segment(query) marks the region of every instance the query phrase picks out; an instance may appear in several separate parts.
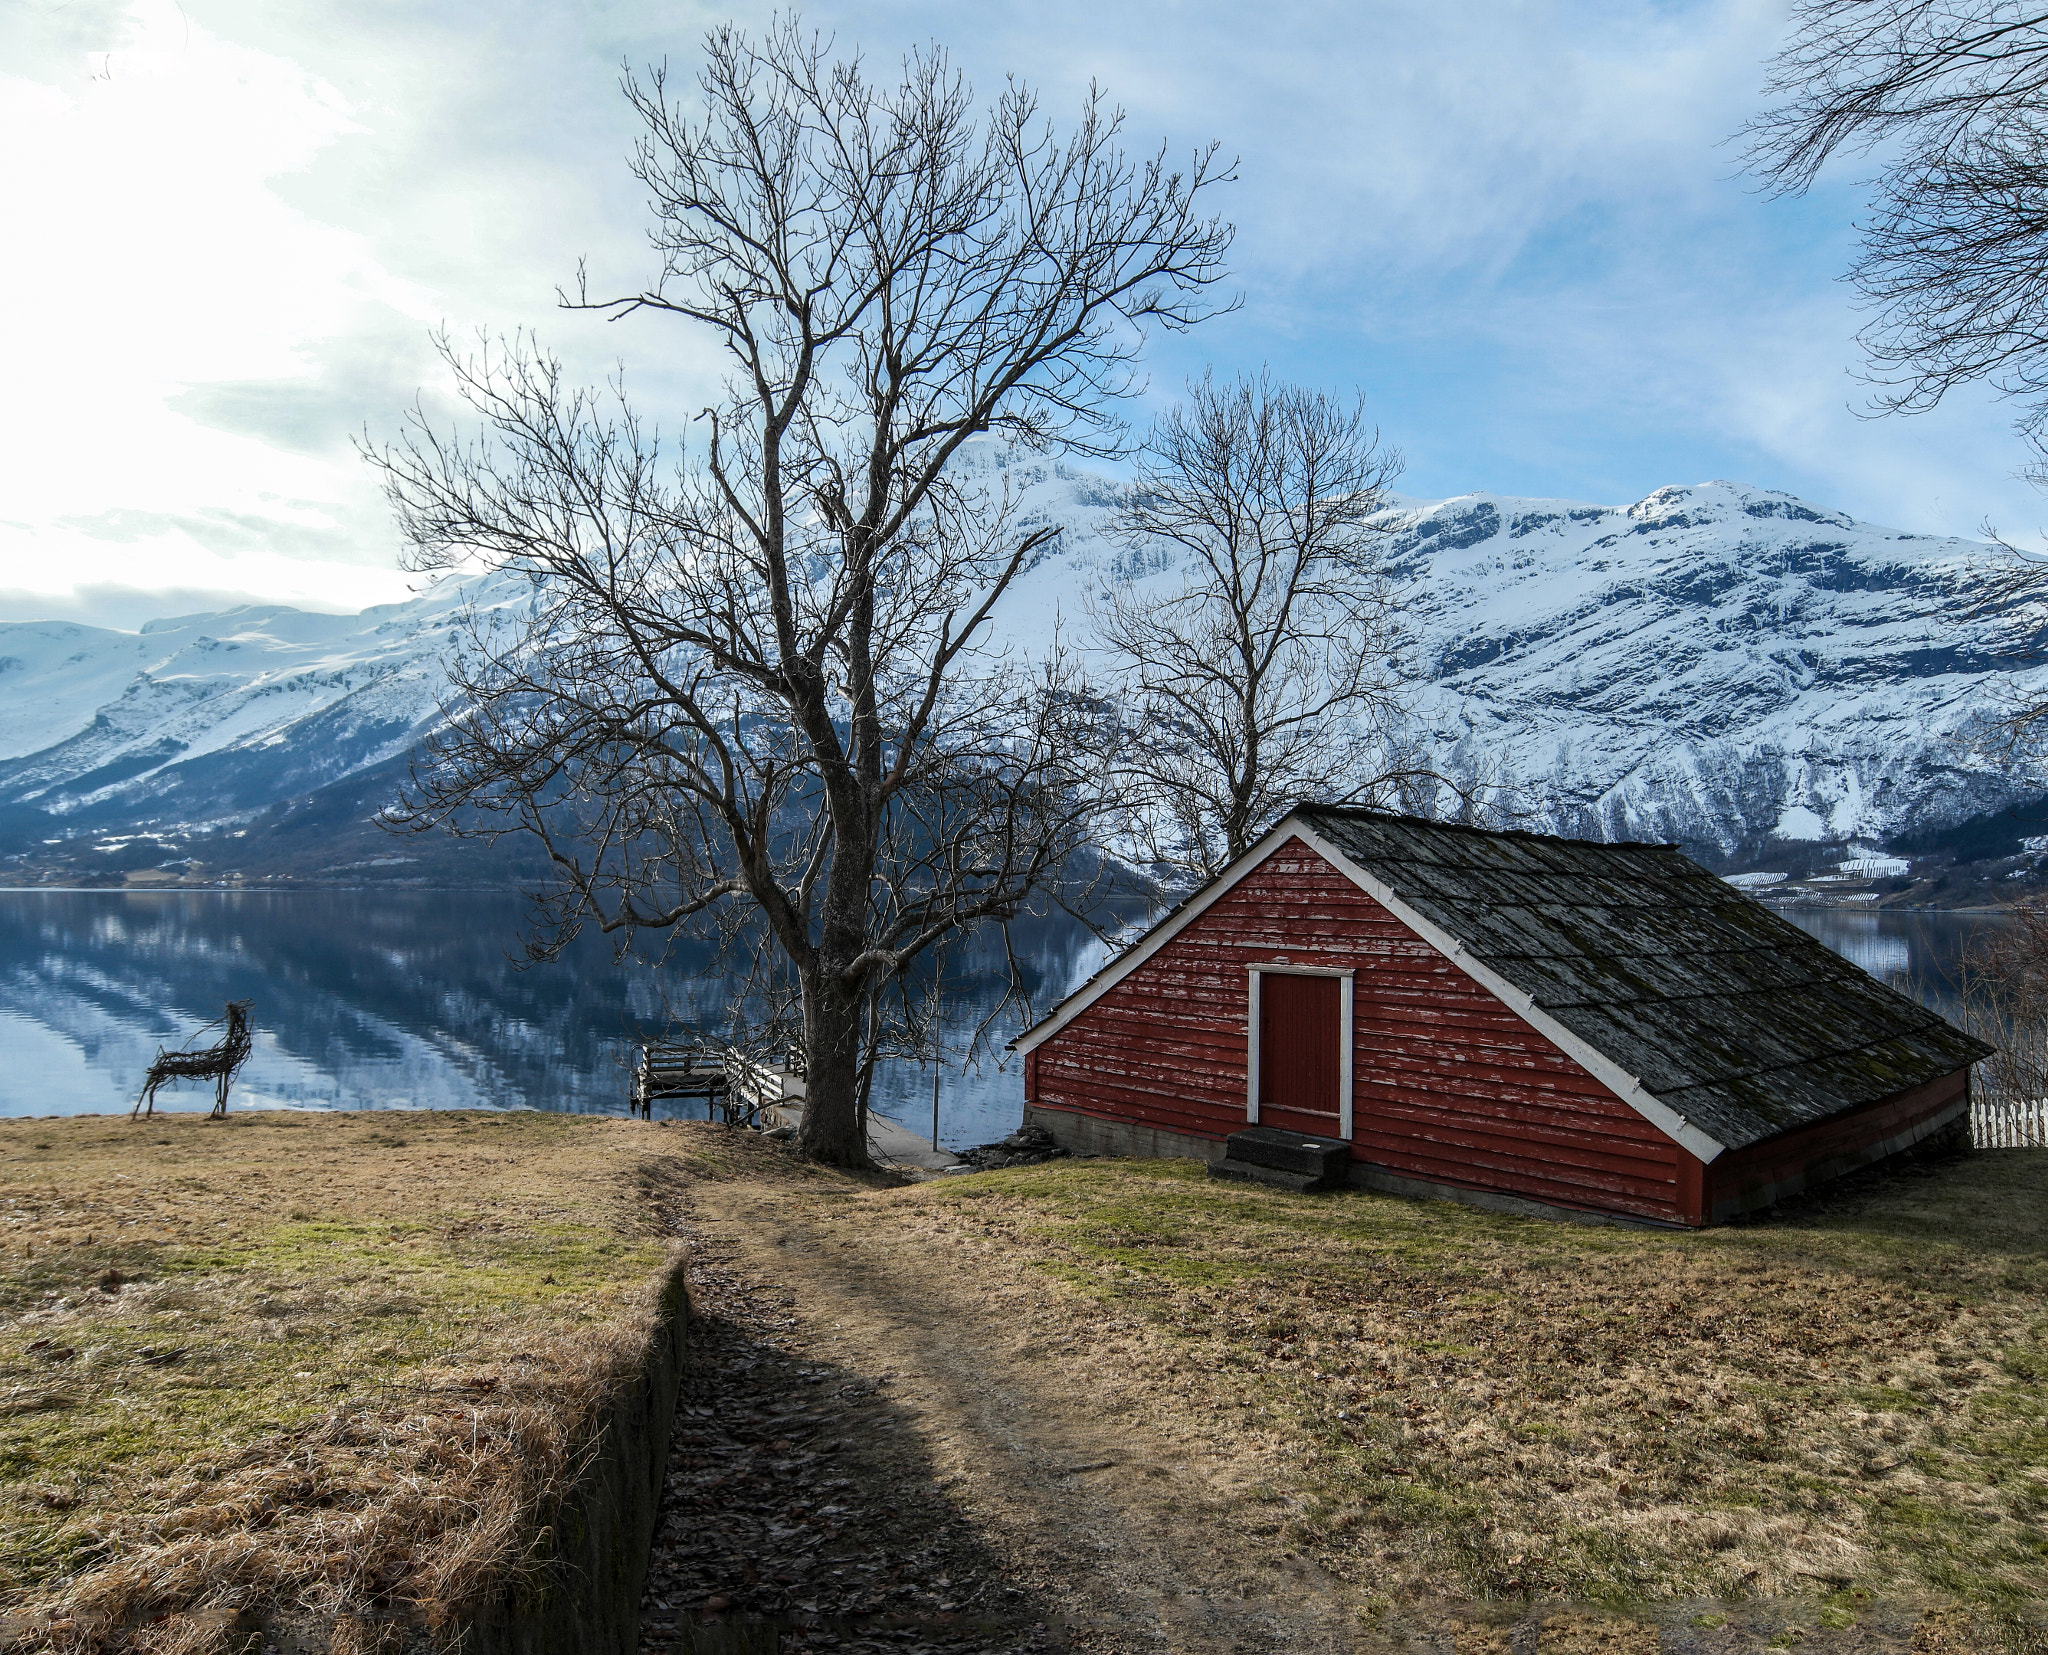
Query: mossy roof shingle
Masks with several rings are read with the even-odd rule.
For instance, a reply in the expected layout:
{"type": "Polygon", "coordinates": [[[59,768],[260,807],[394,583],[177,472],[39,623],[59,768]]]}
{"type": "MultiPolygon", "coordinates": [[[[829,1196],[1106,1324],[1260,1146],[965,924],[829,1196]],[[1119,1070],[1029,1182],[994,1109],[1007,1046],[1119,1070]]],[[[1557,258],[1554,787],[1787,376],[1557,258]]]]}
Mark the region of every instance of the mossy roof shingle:
{"type": "Polygon", "coordinates": [[[1645,1092],[1728,1149],[1741,1147],[1957,1072],[1991,1050],[1929,1009],[1875,979],[1772,910],[1716,877],[1673,846],[1599,843],[1479,829],[1360,810],[1303,805],[1294,815],[1564,1028],[1639,1080],[1645,1092]]]}

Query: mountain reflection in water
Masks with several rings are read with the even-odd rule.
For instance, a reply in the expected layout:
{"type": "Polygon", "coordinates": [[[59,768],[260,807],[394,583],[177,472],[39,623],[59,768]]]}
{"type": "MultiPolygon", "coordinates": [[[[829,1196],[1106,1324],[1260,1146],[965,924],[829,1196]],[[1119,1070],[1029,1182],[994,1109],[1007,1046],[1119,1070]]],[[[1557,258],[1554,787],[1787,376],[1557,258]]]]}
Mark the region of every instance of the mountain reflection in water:
{"type": "MultiPolygon", "coordinates": [[[[586,934],[557,962],[516,969],[523,906],[509,894],[365,891],[271,892],[0,891],[0,1116],[126,1111],[158,1046],[181,1044],[234,997],[255,999],[256,1049],[231,1098],[230,1108],[517,1108],[623,1114],[633,1046],[663,1033],[669,1015],[715,1030],[726,998],[720,982],[679,969],[615,963],[608,940],[586,934]]],[[[954,1146],[998,1138],[1017,1124],[1023,1095],[1015,1057],[1005,1067],[951,1068],[941,1077],[943,1139],[954,1146]]],[[[1082,928],[1064,919],[1021,922],[1013,934],[1035,1005],[1048,1005],[1099,964],[1104,952],[1082,928]]],[[[992,959],[962,956],[948,967],[949,1008],[960,1039],[987,1012],[999,993],[992,959]]],[[[877,1074],[874,1107],[926,1131],[930,1124],[930,1070],[892,1062],[877,1074]]],[[[186,1087],[161,1093],[157,1107],[207,1108],[211,1089],[186,1087]]],[[[677,1102],[657,1112],[702,1116],[701,1105],[677,1102]]]]}
{"type": "Polygon", "coordinates": [[[1872,975],[1941,1009],[1954,992],[1960,953],[1971,940],[2009,922],[1995,911],[1908,909],[1871,911],[1839,907],[1781,909],[1784,916],[1872,975]]]}
{"type": "MultiPolygon", "coordinates": [[[[509,894],[367,891],[273,892],[0,891],[0,1116],[126,1111],[158,1046],[181,1044],[233,998],[254,998],[258,1038],[230,1106],[312,1108],[522,1107],[583,1113],[624,1113],[633,1046],[664,1031],[666,1004],[681,1021],[716,1030],[726,995],[717,979],[614,961],[608,941],[586,934],[561,961],[516,970],[523,907],[509,894]]],[[[1928,911],[1859,912],[1835,909],[1791,911],[1788,916],[1879,977],[1915,979],[1938,1001],[1960,945],[1992,917],[1928,911]]],[[[952,1147],[992,1140],[1016,1126],[1022,1106],[1022,1082],[1015,1057],[942,1073],[942,1140],[952,1147]]],[[[1046,1008],[1101,964],[1105,950],[1070,919],[1022,922],[1012,933],[1035,1008],[1046,1008]]],[[[984,955],[960,954],[948,968],[949,1011],[956,1044],[996,1004],[999,941],[984,955]]],[[[922,1132],[930,1129],[931,1071],[898,1061],[879,1068],[874,1107],[922,1132]]],[[[191,1086],[162,1094],[158,1107],[205,1109],[211,1089],[191,1086]]],[[[702,1115],[702,1105],[672,1099],[659,1112],[702,1115]]]]}

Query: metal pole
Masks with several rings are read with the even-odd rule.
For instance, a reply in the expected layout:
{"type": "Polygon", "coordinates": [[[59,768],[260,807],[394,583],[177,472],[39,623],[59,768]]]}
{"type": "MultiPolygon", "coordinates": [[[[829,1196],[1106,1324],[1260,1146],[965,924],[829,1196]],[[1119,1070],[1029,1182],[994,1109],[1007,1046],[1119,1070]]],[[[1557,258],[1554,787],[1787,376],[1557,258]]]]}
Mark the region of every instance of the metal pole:
{"type": "Polygon", "coordinates": [[[940,1147],[940,1077],[939,1066],[936,1054],[933,1069],[933,1105],[931,1145],[936,1153],[940,1147]]]}

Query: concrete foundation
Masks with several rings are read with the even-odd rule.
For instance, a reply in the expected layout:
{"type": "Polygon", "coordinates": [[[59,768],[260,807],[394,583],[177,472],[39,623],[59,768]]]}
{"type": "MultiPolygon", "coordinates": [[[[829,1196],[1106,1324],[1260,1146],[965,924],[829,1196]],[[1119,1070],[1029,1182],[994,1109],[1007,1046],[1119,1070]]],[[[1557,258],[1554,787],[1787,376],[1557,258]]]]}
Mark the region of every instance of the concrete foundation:
{"type": "Polygon", "coordinates": [[[1685,1229],[1690,1227],[1630,1215],[1564,1207],[1501,1192],[1474,1189],[1407,1177],[1378,1166],[1354,1162],[1350,1168],[1349,1183],[1353,1187],[1418,1199],[1443,1200],[1483,1210],[1590,1225],[1659,1229],[1685,1229]]]}
{"type": "MultiPolygon", "coordinates": [[[[1025,1121],[1042,1127],[1073,1154],[1139,1158],[1191,1159],[1213,1164],[1225,1158],[1226,1142],[1105,1120],[1068,1111],[1026,1107],[1025,1121]]],[[[1587,1224],[1650,1228],[1682,1228],[1636,1217],[1555,1206],[1500,1192],[1472,1189],[1407,1177],[1368,1163],[1352,1162],[1348,1170],[1349,1186],[1418,1199],[1446,1200],[1485,1210],[1587,1224]]]]}
{"type": "MultiPolygon", "coordinates": [[[[1226,1159],[1226,1142],[1105,1120],[1068,1111],[1026,1107],[1025,1121],[1042,1127],[1072,1154],[1130,1158],[1195,1160],[1213,1165],[1226,1159]]],[[[1818,1186],[1846,1172],[1881,1163],[1955,1152],[1968,1147],[1967,1100],[1894,1138],[1858,1154],[1835,1159],[1744,1199],[1717,1202],[1708,1222],[1719,1223],[1818,1186]]],[[[1660,1229],[1691,1228],[1631,1215],[1557,1206],[1503,1192],[1469,1188],[1413,1178],[1376,1165],[1352,1161],[1347,1174],[1348,1186],[1416,1199],[1445,1200],[1483,1210],[1591,1225],[1660,1229]]]]}
{"type": "Polygon", "coordinates": [[[1224,1158],[1224,1141],[1167,1132],[1137,1125],[1107,1121],[1069,1111],[1026,1106],[1023,1123],[1041,1127],[1072,1154],[1155,1159],[1189,1159],[1210,1162],[1224,1158]]]}

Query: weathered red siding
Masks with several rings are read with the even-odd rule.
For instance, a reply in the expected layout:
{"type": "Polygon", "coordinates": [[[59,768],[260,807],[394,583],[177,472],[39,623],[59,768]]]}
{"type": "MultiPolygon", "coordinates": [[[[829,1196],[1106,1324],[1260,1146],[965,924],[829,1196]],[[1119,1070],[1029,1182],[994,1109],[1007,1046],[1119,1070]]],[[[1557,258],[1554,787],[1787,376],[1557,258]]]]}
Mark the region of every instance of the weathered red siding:
{"type": "Polygon", "coordinates": [[[1353,1157],[1414,1179],[1510,1193],[1552,1204],[1697,1224],[1701,1204],[1699,1163],[1300,840],[1289,840],[1146,962],[1032,1051],[1027,1077],[1034,1105],[1217,1140],[1245,1124],[1248,966],[1276,962],[1355,969],[1353,1157]]]}
{"type": "Polygon", "coordinates": [[[1770,1205],[1774,1201],[1871,1161],[1904,1138],[1915,1140],[1943,1115],[1955,1116],[1968,1105],[1969,1072],[1963,1071],[1802,1128],[1722,1155],[1706,1167],[1707,1219],[1716,1220],[1770,1205]]]}

